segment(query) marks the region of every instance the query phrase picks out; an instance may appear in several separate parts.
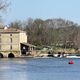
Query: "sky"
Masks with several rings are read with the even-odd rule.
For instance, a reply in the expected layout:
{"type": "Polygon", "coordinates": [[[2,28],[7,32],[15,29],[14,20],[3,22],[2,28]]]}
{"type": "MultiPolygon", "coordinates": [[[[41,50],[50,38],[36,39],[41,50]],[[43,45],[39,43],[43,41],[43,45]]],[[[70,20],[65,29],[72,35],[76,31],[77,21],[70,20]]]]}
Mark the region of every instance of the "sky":
{"type": "Polygon", "coordinates": [[[72,22],[80,24],[80,8],[79,10],[80,6],[80,0],[9,0],[11,3],[8,8],[7,13],[3,14],[4,18],[4,22],[7,24],[9,24],[11,22],[18,20],[26,20],[31,17],[32,18],[34,19],[39,18],[44,19],[42,20],[48,19],[61,18],[67,20],[74,21],[72,22]]]}

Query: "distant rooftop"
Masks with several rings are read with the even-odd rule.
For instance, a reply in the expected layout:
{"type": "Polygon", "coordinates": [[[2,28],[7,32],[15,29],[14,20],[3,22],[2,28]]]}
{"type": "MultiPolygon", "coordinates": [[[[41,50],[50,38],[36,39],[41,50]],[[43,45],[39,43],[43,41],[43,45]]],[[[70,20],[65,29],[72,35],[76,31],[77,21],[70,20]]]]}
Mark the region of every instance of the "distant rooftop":
{"type": "Polygon", "coordinates": [[[19,33],[20,32],[24,32],[24,31],[14,28],[9,27],[5,25],[2,23],[0,23],[0,32],[3,33],[8,33],[15,32],[19,33]]]}
{"type": "Polygon", "coordinates": [[[4,33],[13,32],[19,32],[17,33],[21,32],[25,32],[24,31],[14,28],[12,28],[8,27],[1,23],[0,24],[0,32],[2,33],[6,32],[4,33]]]}

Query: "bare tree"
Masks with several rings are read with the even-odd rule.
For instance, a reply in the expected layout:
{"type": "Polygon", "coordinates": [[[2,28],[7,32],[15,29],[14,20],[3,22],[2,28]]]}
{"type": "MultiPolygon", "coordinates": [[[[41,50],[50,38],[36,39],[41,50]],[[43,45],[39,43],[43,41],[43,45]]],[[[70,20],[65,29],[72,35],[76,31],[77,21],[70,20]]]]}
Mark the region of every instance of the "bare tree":
{"type": "Polygon", "coordinates": [[[3,22],[2,14],[6,12],[7,11],[7,7],[8,7],[10,3],[9,4],[8,0],[0,0],[0,23],[4,23],[3,22]]]}
{"type": "Polygon", "coordinates": [[[22,31],[22,22],[20,20],[16,20],[16,21],[10,23],[9,26],[11,28],[21,29],[22,31]]]}
{"type": "Polygon", "coordinates": [[[0,0],[0,11],[5,11],[6,9],[9,5],[8,1],[6,0],[0,0]]]}

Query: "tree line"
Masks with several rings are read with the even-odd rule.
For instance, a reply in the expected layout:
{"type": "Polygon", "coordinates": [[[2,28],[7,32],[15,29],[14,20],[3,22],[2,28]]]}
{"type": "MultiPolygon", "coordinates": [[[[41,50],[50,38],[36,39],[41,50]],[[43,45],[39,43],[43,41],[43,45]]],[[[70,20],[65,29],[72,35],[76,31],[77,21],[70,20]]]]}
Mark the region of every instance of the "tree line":
{"type": "Polygon", "coordinates": [[[72,22],[72,21],[61,19],[62,18],[56,19],[49,19],[45,20],[39,19],[32,20],[34,19],[30,18],[26,21],[18,21],[20,20],[12,22],[9,24],[9,27],[11,27],[19,29],[26,31],[26,33],[28,36],[28,42],[35,45],[41,45],[39,46],[46,45],[56,45],[64,47],[72,47],[79,48],[80,46],[80,26],[77,24],[72,22]]]}

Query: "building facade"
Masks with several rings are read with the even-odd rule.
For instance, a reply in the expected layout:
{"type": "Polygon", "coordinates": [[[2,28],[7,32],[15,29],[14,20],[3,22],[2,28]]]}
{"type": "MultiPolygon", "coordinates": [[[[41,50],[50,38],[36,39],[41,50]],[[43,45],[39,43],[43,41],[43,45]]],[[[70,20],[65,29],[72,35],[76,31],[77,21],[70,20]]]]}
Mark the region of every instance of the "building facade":
{"type": "Polygon", "coordinates": [[[0,27],[0,57],[18,57],[22,55],[21,50],[21,43],[27,43],[27,37],[26,32],[19,30],[11,28],[8,28],[0,27]]]}

